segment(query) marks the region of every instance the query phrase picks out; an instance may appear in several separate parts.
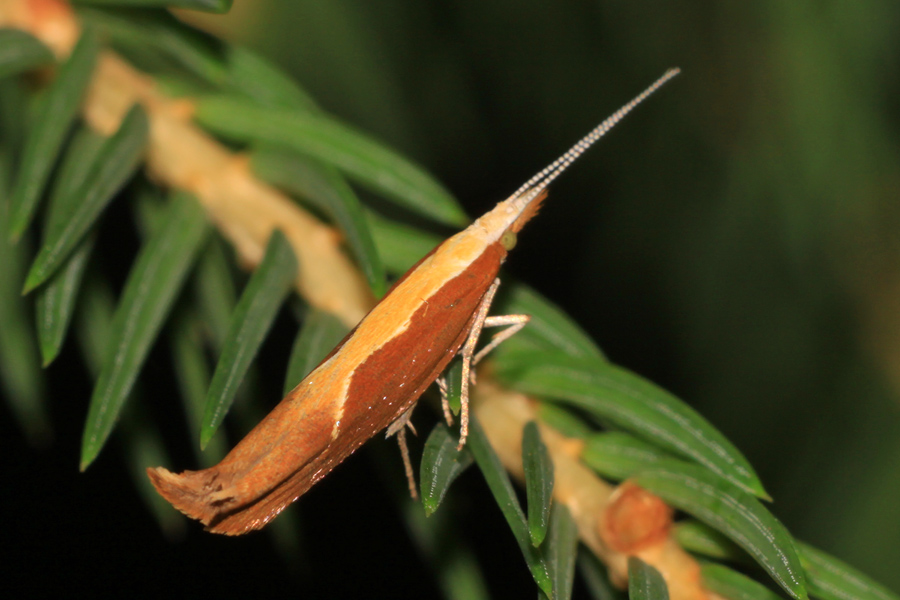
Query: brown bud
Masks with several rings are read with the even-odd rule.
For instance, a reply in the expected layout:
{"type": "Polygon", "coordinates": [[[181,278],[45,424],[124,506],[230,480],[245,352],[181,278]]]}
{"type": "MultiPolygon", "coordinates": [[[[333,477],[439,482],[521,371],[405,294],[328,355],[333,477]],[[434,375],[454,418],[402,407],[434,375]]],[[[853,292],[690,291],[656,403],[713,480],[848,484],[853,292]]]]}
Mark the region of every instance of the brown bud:
{"type": "Polygon", "coordinates": [[[609,548],[627,555],[635,554],[665,541],[672,526],[672,509],[659,498],[631,482],[625,482],[615,491],[599,523],[599,534],[609,548]]]}

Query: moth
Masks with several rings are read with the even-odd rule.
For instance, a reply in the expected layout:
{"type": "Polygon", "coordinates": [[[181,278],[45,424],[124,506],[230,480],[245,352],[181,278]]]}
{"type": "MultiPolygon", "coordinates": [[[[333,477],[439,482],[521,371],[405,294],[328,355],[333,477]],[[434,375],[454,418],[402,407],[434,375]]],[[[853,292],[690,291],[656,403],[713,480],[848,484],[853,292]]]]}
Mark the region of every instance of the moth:
{"type": "MultiPolygon", "coordinates": [[[[522,227],[536,214],[547,194],[547,186],[586,150],[637,105],[680,71],[673,69],[591,131],[562,156],[535,175],[510,196],[459,233],[444,241],[405,273],[354,330],[248,434],[219,464],[207,469],[176,474],[161,467],[147,469],[155,489],[181,512],[202,522],[211,532],[237,536],[265,525],[380,430],[397,433],[403,447],[405,427],[414,404],[459,352],[463,361],[460,447],[465,443],[468,420],[468,390],[472,365],[488,350],[526,324],[527,315],[487,316],[498,283],[498,272],[522,227]],[[474,351],[483,326],[511,325],[476,355],[474,351]]],[[[452,417],[444,397],[444,412],[448,422],[452,417]]],[[[408,475],[412,472],[405,449],[404,458],[408,475]]]]}

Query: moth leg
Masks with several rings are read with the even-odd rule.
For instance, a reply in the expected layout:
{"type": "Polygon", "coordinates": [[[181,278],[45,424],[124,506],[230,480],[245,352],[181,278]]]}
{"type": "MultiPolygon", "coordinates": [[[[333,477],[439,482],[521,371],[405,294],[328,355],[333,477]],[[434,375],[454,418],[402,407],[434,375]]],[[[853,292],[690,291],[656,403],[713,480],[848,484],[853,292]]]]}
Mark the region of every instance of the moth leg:
{"type": "MultiPolygon", "coordinates": [[[[530,320],[530,315],[514,314],[512,315],[493,316],[485,318],[484,327],[499,327],[508,326],[508,327],[494,334],[490,342],[476,354],[472,359],[472,365],[475,366],[489,353],[503,342],[510,338],[522,329],[530,320]]],[[[470,380],[473,385],[476,383],[476,374],[473,369],[470,380]]]]}
{"type": "Polygon", "coordinates": [[[520,330],[531,319],[526,315],[513,315],[489,317],[487,315],[500,283],[500,279],[496,278],[485,294],[476,312],[469,334],[461,351],[462,363],[462,376],[460,396],[461,402],[460,418],[461,422],[458,449],[463,449],[468,433],[469,409],[468,403],[469,397],[469,385],[475,383],[475,375],[472,367],[499,344],[520,330]],[[475,354],[475,348],[482,330],[485,326],[489,327],[511,325],[508,329],[496,334],[491,342],[481,351],[475,354]]]}
{"type": "Polygon", "coordinates": [[[437,378],[437,384],[440,392],[442,409],[445,420],[449,427],[453,425],[453,417],[451,409],[450,409],[448,393],[448,384],[446,378],[442,377],[437,378]]]}
{"type": "Polygon", "coordinates": [[[461,423],[460,428],[460,438],[457,450],[463,449],[468,433],[469,411],[469,385],[472,369],[472,360],[477,342],[485,322],[489,309],[500,283],[499,277],[493,281],[482,299],[476,311],[470,331],[460,353],[462,358],[462,377],[460,393],[460,401],[461,405],[460,416],[461,423]]]}
{"type": "Polygon", "coordinates": [[[386,438],[396,434],[404,466],[405,473],[408,483],[411,496],[414,501],[418,499],[413,467],[411,461],[406,436],[406,429],[408,428],[416,435],[416,431],[411,422],[411,415],[416,405],[415,403],[392,423],[388,427],[386,431],[386,438]]]}

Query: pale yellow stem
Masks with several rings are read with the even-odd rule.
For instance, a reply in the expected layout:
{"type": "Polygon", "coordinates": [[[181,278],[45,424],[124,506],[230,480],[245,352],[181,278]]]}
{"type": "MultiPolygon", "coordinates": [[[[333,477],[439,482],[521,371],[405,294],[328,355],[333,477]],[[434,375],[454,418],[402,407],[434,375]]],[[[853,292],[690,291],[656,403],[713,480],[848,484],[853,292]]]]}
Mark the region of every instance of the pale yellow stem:
{"type": "MultiPolygon", "coordinates": [[[[704,600],[710,597],[700,584],[699,567],[695,560],[681,548],[667,531],[662,531],[662,536],[651,536],[648,542],[626,554],[613,548],[604,533],[607,528],[605,520],[610,518],[608,510],[615,499],[616,488],[602,480],[579,461],[584,444],[579,440],[568,438],[546,425],[539,423],[541,436],[553,461],[555,474],[554,499],[567,507],[576,522],[580,539],[609,567],[611,579],[620,586],[626,585],[628,554],[635,555],[659,570],[666,580],[672,600],[704,600]]],[[[479,375],[479,384],[473,388],[474,411],[505,468],[518,479],[524,478],[522,462],[522,435],[524,426],[531,421],[538,421],[535,401],[520,393],[504,389],[491,380],[488,372],[479,375]]]]}

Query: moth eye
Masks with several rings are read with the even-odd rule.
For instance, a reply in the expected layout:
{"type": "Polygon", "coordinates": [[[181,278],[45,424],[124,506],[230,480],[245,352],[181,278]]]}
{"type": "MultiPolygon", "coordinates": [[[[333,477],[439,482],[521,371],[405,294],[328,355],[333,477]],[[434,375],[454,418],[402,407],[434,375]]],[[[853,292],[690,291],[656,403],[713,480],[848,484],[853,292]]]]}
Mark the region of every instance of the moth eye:
{"type": "Polygon", "coordinates": [[[506,250],[510,251],[516,246],[517,240],[517,235],[513,232],[508,230],[502,234],[501,239],[501,243],[506,250]]]}

